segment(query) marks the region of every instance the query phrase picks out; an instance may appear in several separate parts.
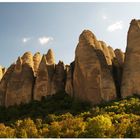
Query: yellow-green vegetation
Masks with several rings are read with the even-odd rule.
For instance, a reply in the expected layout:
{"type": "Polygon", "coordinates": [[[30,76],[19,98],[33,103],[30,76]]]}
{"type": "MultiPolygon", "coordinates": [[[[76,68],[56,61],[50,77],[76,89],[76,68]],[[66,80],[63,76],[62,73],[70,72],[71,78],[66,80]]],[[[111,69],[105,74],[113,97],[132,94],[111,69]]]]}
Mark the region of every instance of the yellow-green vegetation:
{"type": "Polygon", "coordinates": [[[88,103],[73,100],[73,99],[63,92],[55,95],[52,97],[43,98],[41,102],[33,101],[29,104],[17,106],[10,107],[8,108],[0,107],[0,137],[3,138],[140,138],[140,98],[136,96],[127,98],[127,99],[113,101],[108,103],[104,103],[93,107],[88,103]]]}

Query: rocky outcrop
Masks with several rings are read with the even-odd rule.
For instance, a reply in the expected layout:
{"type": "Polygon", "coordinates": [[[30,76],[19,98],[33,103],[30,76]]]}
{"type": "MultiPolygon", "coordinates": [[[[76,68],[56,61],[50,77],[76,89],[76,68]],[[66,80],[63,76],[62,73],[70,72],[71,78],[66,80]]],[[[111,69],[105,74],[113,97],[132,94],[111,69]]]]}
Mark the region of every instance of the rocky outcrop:
{"type": "Polygon", "coordinates": [[[72,67],[70,66],[66,66],[66,82],[65,89],[66,93],[67,93],[72,97],[74,97],[73,86],[73,76],[72,67]]]}
{"type": "Polygon", "coordinates": [[[19,57],[17,61],[14,69],[9,80],[8,81],[6,93],[5,104],[6,107],[17,104],[18,105],[22,103],[29,103],[32,99],[33,90],[34,80],[34,76],[32,66],[33,62],[32,58],[32,54],[28,52],[24,54],[22,58],[19,57]]]}
{"type": "Polygon", "coordinates": [[[75,60],[69,65],[65,66],[63,62],[59,60],[58,64],[55,64],[55,59],[53,51],[50,48],[47,53],[42,56],[39,52],[35,53],[34,56],[30,52],[26,52],[23,56],[18,58],[15,64],[12,64],[7,70],[0,67],[0,104],[7,107],[12,105],[31,102],[29,101],[33,100],[37,100],[41,101],[42,97],[50,96],[59,92],[63,92],[65,90],[67,94],[68,94],[75,99],[92,102],[90,103],[94,104],[98,104],[103,102],[112,100],[118,97],[121,98],[121,90],[122,92],[122,97],[129,96],[133,94],[140,94],[140,90],[139,86],[140,80],[140,76],[138,75],[140,70],[139,62],[140,58],[139,53],[140,53],[139,44],[140,42],[139,21],[133,20],[130,27],[128,34],[128,41],[126,55],[119,49],[114,50],[103,41],[98,41],[95,35],[91,31],[87,30],[83,31],[79,38],[79,42],[76,49],[75,54],[75,60]],[[124,62],[124,56],[125,58],[125,65],[124,62]],[[122,71],[123,73],[123,80],[122,77],[122,71]]]}
{"type": "Polygon", "coordinates": [[[54,53],[51,49],[49,49],[46,55],[46,59],[48,64],[51,65],[55,64],[55,60],[54,53]]]}
{"type": "Polygon", "coordinates": [[[136,94],[140,95],[140,21],[138,20],[132,20],[130,26],[128,33],[127,40],[127,46],[125,56],[125,60],[123,69],[123,73],[122,80],[121,89],[122,97],[124,98],[128,96],[133,96],[131,95],[136,94]]]}
{"type": "Polygon", "coordinates": [[[97,104],[102,102],[103,101],[108,101],[116,98],[116,93],[115,86],[111,72],[108,67],[104,54],[98,46],[100,47],[102,45],[98,45],[100,44],[97,40],[94,34],[93,35],[91,31],[85,30],[80,36],[78,45],[76,49],[75,55],[75,64],[73,80],[74,95],[75,97],[76,98],[87,101],[89,101],[93,104],[97,104]]]}
{"type": "Polygon", "coordinates": [[[56,92],[64,91],[65,87],[65,80],[66,82],[65,78],[66,80],[65,66],[63,62],[62,61],[58,61],[60,62],[55,66],[55,71],[52,82],[52,92],[51,90],[52,94],[58,93],[56,92]]]}
{"type": "Polygon", "coordinates": [[[53,51],[50,48],[45,56],[44,54],[43,56],[39,66],[37,73],[36,78],[34,89],[34,97],[33,95],[34,100],[42,100],[40,99],[44,96],[48,96],[53,94],[53,78],[55,70],[55,60],[53,51]]]}
{"type": "Polygon", "coordinates": [[[38,52],[34,54],[33,59],[33,64],[34,74],[36,77],[38,69],[40,62],[42,58],[41,54],[38,52]]]}
{"type": "Polygon", "coordinates": [[[0,83],[0,105],[5,106],[6,103],[5,102],[7,87],[8,83],[14,70],[15,66],[15,64],[12,64],[7,70],[2,79],[0,83]]]}

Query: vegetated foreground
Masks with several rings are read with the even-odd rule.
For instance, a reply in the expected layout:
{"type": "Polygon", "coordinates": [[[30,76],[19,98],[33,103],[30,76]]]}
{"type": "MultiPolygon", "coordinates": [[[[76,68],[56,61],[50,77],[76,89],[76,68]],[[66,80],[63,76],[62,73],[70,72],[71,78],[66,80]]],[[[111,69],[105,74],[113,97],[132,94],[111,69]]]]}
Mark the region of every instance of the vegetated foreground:
{"type": "Polygon", "coordinates": [[[130,97],[126,99],[113,101],[108,103],[105,103],[101,105],[92,107],[89,103],[78,101],[73,100],[70,96],[63,92],[60,92],[51,97],[43,98],[40,102],[36,101],[32,101],[31,103],[23,105],[10,107],[8,108],[0,107],[0,137],[5,138],[48,138],[108,138],[140,138],[140,98],[137,96],[130,97]]]}

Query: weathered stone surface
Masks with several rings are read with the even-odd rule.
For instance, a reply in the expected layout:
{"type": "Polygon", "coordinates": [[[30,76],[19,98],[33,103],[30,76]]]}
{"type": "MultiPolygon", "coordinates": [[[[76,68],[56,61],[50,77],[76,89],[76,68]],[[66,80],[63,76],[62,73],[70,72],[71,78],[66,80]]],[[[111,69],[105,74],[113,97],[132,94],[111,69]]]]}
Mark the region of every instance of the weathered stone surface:
{"type": "Polygon", "coordinates": [[[25,52],[27,53],[23,53],[25,54],[21,57],[22,61],[23,64],[27,64],[31,67],[33,68],[33,56],[31,52],[25,52]]]}
{"type": "Polygon", "coordinates": [[[46,59],[48,64],[51,65],[55,64],[55,60],[54,53],[51,49],[49,49],[46,55],[46,59]]]}
{"type": "Polygon", "coordinates": [[[51,90],[52,94],[54,94],[60,91],[64,91],[65,87],[65,78],[66,80],[65,66],[63,62],[61,61],[59,61],[57,65],[55,67],[55,72],[53,77],[52,86],[52,92],[51,90]]]}
{"type": "Polygon", "coordinates": [[[125,60],[124,64],[123,73],[121,89],[122,97],[124,98],[128,96],[133,96],[131,95],[136,94],[140,95],[140,21],[138,20],[132,20],[130,26],[128,33],[127,40],[127,46],[125,56],[125,60]]]}
{"type": "Polygon", "coordinates": [[[125,56],[123,52],[119,49],[115,49],[115,51],[114,51],[119,65],[121,66],[119,67],[123,67],[124,61],[124,56],[125,56]]]}
{"type": "Polygon", "coordinates": [[[3,73],[1,65],[0,68],[0,82],[3,76],[3,73]]]}
{"type": "Polygon", "coordinates": [[[80,36],[78,45],[76,49],[75,55],[75,64],[73,80],[74,96],[79,99],[89,101],[93,104],[97,104],[102,102],[100,101],[108,101],[116,98],[116,92],[114,82],[110,71],[107,64],[104,54],[99,47],[101,47],[100,43],[97,40],[94,34],[86,29],[80,36]]]}
{"type": "Polygon", "coordinates": [[[73,86],[73,75],[71,66],[66,66],[66,82],[65,89],[66,93],[67,93],[72,97],[74,97],[73,86]]]}
{"type": "Polygon", "coordinates": [[[33,59],[33,61],[34,65],[33,63],[34,72],[35,77],[37,74],[38,68],[42,58],[41,54],[38,52],[34,54],[33,59]]]}
{"type": "Polygon", "coordinates": [[[48,84],[49,80],[48,75],[47,62],[46,57],[44,54],[43,56],[39,66],[36,79],[34,89],[34,97],[33,95],[34,100],[42,100],[40,99],[44,96],[47,96],[48,94],[48,84]]]}
{"type": "Polygon", "coordinates": [[[25,62],[25,60],[22,56],[22,59],[19,57],[16,63],[14,70],[11,75],[9,80],[8,81],[6,92],[5,105],[6,107],[17,104],[18,105],[22,103],[29,103],[31,101],[33,92],[34,77],[32,68],[30,64],[28,58],[25,62]]]}
{"type": "Polygon", "coordinates": [[[105,42],[101,41],[99,41],[101,45],[103,54],[104,54],[106,61],[108,65],[112,65],[112,63],[110,53],[108,48],[105,42]]]}
{"type": "Polygon", "coordinates": [[[0,83],[0,105],[5,106],[5,102],[6,96],[7,85],[10,79],[15,67],[15,64],[12,64],[7,70],[2,79],[0,83]]]}

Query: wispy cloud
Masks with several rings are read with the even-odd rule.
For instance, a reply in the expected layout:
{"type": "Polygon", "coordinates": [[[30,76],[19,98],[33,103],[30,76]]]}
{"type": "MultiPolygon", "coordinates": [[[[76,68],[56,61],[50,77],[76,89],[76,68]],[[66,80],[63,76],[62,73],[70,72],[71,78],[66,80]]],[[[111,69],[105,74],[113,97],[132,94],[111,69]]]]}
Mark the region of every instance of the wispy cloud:
{"type": "Polygon", "coordinates": [[[114,31],[123,29],[123,21],[118,21],[112,24],[107,27],[107,31],[112,32],[114,31]]]}
{"type": "Polygon", "coordinates": [[[52,37],[42,36],[44,37],[39,37],[38,40],[41,45],[45,45],[49,43],[47,42],[53,41],[53,38],[52,37]]]}
{"type": "Polygon", "coordinates": [[[23,39],[22,37],[22,42],[25,43],[26,43],[32,39],[28,37],[24,37],[23,39]]]}

